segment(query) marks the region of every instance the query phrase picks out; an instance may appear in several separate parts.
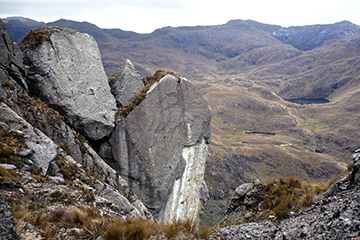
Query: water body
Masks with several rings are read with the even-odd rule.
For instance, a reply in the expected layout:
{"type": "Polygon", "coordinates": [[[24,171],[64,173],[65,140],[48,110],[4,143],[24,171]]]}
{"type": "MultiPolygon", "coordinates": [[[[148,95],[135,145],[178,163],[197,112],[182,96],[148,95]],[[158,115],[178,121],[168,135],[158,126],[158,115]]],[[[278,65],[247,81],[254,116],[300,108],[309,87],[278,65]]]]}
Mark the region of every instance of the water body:
{"type": "Polygon", "coordinates": [[[284,100],[295,103],[302,104],[320,104],[329,103],[330,101],[324,98],[309,99],[305,98],[297,98],[295,99],[284,99],[284,100]]]}

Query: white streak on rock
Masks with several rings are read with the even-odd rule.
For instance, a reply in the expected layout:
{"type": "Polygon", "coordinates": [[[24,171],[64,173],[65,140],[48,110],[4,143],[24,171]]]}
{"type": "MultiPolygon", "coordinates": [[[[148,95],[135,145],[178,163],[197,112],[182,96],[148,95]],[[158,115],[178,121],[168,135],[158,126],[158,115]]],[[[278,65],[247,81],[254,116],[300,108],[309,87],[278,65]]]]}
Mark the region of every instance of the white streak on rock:
{"type": "Polygon", "coordinates": [[[186,162],[186,166],[183,174],[181,178],[175,181],[172,192],[166,206],[163,222],[171,222],[174,220],[184,221],[188,219],[192,220],[198,218],[197,214],[201,211],[202,204],[199,193],[203,183],[205,168],[205,163],[208,152],[208,144],[206,144],[203,138],[202,141],[193,146],[183,148],[182,156],[186,162]]]}

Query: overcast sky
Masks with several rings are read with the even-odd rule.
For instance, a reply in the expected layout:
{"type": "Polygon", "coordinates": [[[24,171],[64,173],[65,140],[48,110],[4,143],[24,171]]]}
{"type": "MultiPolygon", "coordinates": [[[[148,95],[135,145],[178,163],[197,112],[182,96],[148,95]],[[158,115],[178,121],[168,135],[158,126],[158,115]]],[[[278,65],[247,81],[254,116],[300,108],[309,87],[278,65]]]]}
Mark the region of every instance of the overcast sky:
{"type": "Polygon", "coordinates": [[[140,33],[150,33],[156,29],[168,26],[176,27],[181,26],[212,25],[223,24],[232,19],[249,19],[264,23],[275,24],[285,27],[302,25],[334,23],[344,20],[348,20],[360,26],[360,0],[303,0],[299,1],[281,0],[170,0],[56,0],[0,0],[0,18],[12,16],[22,16],[39,21],[50,22],[61,18],[78,21],[86,21],[97,25],[102,28],[117,28],[134,31],[140,33]]]}

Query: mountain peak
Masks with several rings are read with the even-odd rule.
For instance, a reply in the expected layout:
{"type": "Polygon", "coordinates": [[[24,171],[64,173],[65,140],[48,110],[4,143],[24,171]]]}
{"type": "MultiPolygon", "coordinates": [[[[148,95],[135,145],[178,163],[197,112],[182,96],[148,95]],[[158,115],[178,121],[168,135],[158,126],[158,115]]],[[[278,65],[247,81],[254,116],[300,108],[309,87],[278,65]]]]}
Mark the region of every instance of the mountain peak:
{"type": "Polygon", "coordinates": [[[28,18],[22,17],[18,16],[20,17],[10,17],[2,19],[3,23],[6,24],[15,24],[19,26],[23,25],[31,27],[36,27],[40,25],[45,25],[45,23],[43,22],[39,22],[28,18]]]}

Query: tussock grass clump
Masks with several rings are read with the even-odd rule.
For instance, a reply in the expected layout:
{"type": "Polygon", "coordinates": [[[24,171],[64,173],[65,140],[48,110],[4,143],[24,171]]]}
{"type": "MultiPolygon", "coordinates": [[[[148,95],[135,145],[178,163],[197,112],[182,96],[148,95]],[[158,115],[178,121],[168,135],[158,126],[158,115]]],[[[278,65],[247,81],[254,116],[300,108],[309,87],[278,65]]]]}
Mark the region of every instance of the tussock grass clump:
{"type": "Polygon", "coordinates": [[[9,146],[5,143],[1,143],[0,141],[0,158],[8,158],[9,156],[14,154],[14,148],[13,148],[9,146]]]}
{"type": "Polygon", "coordinates": [[[55,209],[50,212],[50,217],[51,215],[50,221],[55,222],[60,222],[66,219],[69,219],[70,217],[70,215],[68,211],[62,208],[59,208],[55,209]]]}
{"type": "Polygon", "coordinates": [[[10,170],[5,169],[4,167],[0,166],[0,178],[4,180],[6,180],[14,182],[21,182],[25,180],[21,177],[21,175],[17,173],[18,172],[12,169],[10,170]]]}
{"type": "MultiPolygon", "coordinates": [[[[197,236],[197,238],[201,238],[201,236],[207,236],[207,235],[204,231],[205,226],[204,228],[203,226],[199,231],[196,231],[196,222],[192,219],[187,218],[185,221],[177,220],[175,220],[171,223],[166,223],[160,224],[161,229],[166,238],[171,239],[175,239],[180,235],[184,236],[193,237],[197,236]]],[[[211,229],[210,227],[207,228],[211,229]]]]}
{"type": "Polygon", "coordinates": [[[137,240],[147,239],[145,238],[147,238],[153,233],[155,226],[154,222],[142,219],[136,219],[128,218],[125,220],[120,218],[111,223],[108,228],[107,231],[103,237],[104,240],[129,239],[128,240],[132,239],[137,240]]]}
{"type": "Polygon", "coordinates": [[[40,228],[41,229],[47,228],[46,227],[47,225],[49,220],[49,216],[48,214],[43,212],[38,212],[40,213],[35,214],[33,218],[32,219],[32,224],[40,228]]]}
{"type": "Polygon", "coordinates": [[[116,218],[108,216],[102,216],[94,206],[89,206],[83,205],[76,207],[66,207],[50,208],[52,207],[36,208],[31,207],[23,208],[22,206],[13,204],[12,211],[16,222],[23,221],[36,227],[44,239],[65,239],[64,229],[79,229],[75,232],[65,231],[67,239],[95,239],[112,240],[123,239],[132,240],[155,239],[208,239],[213,229],[206,226],[197,231],[195,229],[195,222],[191,220],[181,221],[173,221],[171,224],[167,223],[159,223],[152,220],[128,218],[116,218]]]}
{"type": "Polygon", "coordinates": [[[170,224],[167,224],[163,225],[163,230],[166,238],[167,237],[169,239],[175,239],[175,237],[179,234],[180,230],[180,226],[181,226],[178,222],[174,222],[170,224]]]}
{"type": "MultiPolygon", "coordinates": [[[[143,90],[138,94],[134,97],[133,101],[127,106],[126,106],[121,110],[119,111],[119,115],[124,118],[126,118],[134,108],[136,108],[145,98],[147,93],[152,85],[157,82],[162,78],[167,75],[171,75],[179,79],[180,82],[181,77],[175,73],[173,72],[162,70],[158,70],[151,76],[149,76],[143,79],[143,82],[145,86],[143,90]]],[[[112,81],[110,77],[111,83],[112,81]]]]}
{"type": "Polygon", "coordinates": [[[74,163],[70,163],[66,161],[64,157],[60,154],[58,154],[57,158],[55,161],[59,169],[59,172],[63,175],[65,180],[71,181],[77,178],[77,173],[79,169],[78,165],[74,163]]]}
{"type": "Polygon", "coordinates": [[[151,85],[158,81],[162,78],[166,76],[167,75],[171,75],[179,79],[180,81],[181,77],[179,75],[173,72],[165,70],[158,70],[151,76],[145,77],[143,80],[145,86],[151,85]]]}
{"type": "Polygon", "coordinates": [[[83,238],[86,239],[103,239],[102,236],[108,232],[108,229],[109,225],[107,221],[96,221],[90,223],[89,226],[84,227],[83,238]]]}
{"type": "Polygon", "coordinates": [[[35,30],[31,29],[23,39],[20,43],[19,46],[20,46],[22,51],[26,50],[27,49],[33,49],[39,46],[44,42],[46,41],[50,42],[50,36],[54,32],[45,26],[43,27],[37,27],[35,30]]]}
{"type": "Polygon", "coordinates": [[[266,186],[265,192],[266,192],[264,203],[264,207],[268,212],[267,216],[273,214],[271,215],[275,215],[278,219],[282,219],[288,217],[290,211],[297,212],[302,210],[310,206],[318,196],[328,189],[331,185],[327,184],[326,186],[322,187],[322,183],[315,184],[311,184],[305,181],[302,181],[298,178],[294,176],[290,176],[284,179],[280,178],[269,182],[266,186]]]}
{"type": "Polygon", "coordinates": [[[31,211],[30,211],[26,208],[23,207],[19,205],[13,205],[11,208],[11,210],[13,214],[14,219],[18,220],[22,220],[27,221],[31,216],[31,211]]]}
{"type": "Polygon", "coordinates": [[[195,231],[194,237],[196,238],[205,239],[209,239],[212,231],[214,231],[214,229],[208,226],[205,226],[201,227],[196,233],[195,231]]]}

